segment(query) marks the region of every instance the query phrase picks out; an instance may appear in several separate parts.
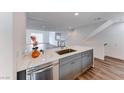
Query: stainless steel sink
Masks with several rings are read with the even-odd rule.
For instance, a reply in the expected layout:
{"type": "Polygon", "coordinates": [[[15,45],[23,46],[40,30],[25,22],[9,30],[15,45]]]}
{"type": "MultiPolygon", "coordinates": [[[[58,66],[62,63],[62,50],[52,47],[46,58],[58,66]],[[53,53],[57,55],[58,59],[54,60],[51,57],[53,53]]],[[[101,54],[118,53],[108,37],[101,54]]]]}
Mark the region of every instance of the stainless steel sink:
{"type": "Polygon", "coordinates": [[[56,51],[57,54],[61,55],[73,52],[77,51],[76,50],[70,49],[66,49],[62,50],[56,51]]]}

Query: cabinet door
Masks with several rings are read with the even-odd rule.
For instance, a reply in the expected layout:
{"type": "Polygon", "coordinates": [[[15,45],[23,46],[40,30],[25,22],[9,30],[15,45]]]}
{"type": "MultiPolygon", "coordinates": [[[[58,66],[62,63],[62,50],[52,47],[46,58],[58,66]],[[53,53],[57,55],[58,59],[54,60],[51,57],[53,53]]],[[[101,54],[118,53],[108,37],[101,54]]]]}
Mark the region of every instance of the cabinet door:
{"type": "Polygon", "coordinates": [[[93,64],[93,50],[88,50],[90,51],[87,51],[83,53],[82,54],[82,70],[83,70],[88,67],[92,64],[93,64]]]}
{"type": "Polygon", "coordinates": [[[83,52],[82,58],[82,62],[81,67],[82,65],[82,70],[86,68],[87,68],[88,62],[88,56],[85,52],[85,55],[83,52]]]}
{"type": "Polygon", "coordinates": [[[92,64],[93,64],[93,50],[89,50],[88,53],[88,65],[87,63],[88,66],[92,64]]]}
{"type": "Polygon", "coordinates": [[[72,64],[73,70],[73,77],[80,73],[81,71],[81,59],[82,58],[73,60],[72,64]]]}
{"type": "Polygon", "coordinates": [[[60,77],[59,76],[60,80],[69,80],[73,79],[73,75],[72,62],[68,62],[68,63],[60,66],[60,73],[59,71],[60,77]]]}

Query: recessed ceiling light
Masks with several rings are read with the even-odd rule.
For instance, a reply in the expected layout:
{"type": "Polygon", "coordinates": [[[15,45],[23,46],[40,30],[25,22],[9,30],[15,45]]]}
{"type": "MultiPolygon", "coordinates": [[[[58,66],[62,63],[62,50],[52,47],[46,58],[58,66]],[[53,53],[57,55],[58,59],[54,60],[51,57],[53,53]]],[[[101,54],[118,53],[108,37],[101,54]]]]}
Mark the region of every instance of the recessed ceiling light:
{"type": "Polygon", "coordinates": [[[75,16],[78,16],[80,14],[78,13],[74,13],[75,16]]]}
{"type": "Polygon", "coordinates": [[[102,20],[102,18],[100,17],[95,18],[96,21],[102,20]]]}

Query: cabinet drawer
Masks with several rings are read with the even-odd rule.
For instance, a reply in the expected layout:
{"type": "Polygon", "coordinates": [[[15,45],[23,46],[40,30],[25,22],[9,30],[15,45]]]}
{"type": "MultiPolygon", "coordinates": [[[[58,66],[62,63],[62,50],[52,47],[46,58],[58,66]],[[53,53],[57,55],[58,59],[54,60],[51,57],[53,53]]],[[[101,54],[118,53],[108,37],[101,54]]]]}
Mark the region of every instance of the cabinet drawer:
{"type": "Polygon", "coordinates": [[[59,75],[59,79],[62,80],[72,80],[73,79],[73,75],[72,62],[70,62],[64,65],[60,66],[59,75]]]}
{"type": "Polygon", "coordinates": [[[60,65],[63,65],[68,63],[69,62],[70,62],[75,59],[81,58],[81,53],[73,55],[60,59],[59,62],[60,60],[60,65]]]}

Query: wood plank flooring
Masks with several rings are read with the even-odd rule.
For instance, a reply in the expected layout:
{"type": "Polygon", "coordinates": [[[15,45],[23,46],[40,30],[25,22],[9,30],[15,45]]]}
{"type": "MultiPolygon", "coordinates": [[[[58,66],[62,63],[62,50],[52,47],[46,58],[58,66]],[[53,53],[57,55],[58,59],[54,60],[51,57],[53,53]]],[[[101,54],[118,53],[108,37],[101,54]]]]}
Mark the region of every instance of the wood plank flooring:
{"type": "Polygon", "coordinates": [[[114,59],[109,57],[105,57],[105,58],[104,62],[103,60],[95,59],[94,66],[94,68],[90,68],[89,70],[82,74],[76,79],[81,80],[124,80],[124,61],[122,60],[114,59]]]}

